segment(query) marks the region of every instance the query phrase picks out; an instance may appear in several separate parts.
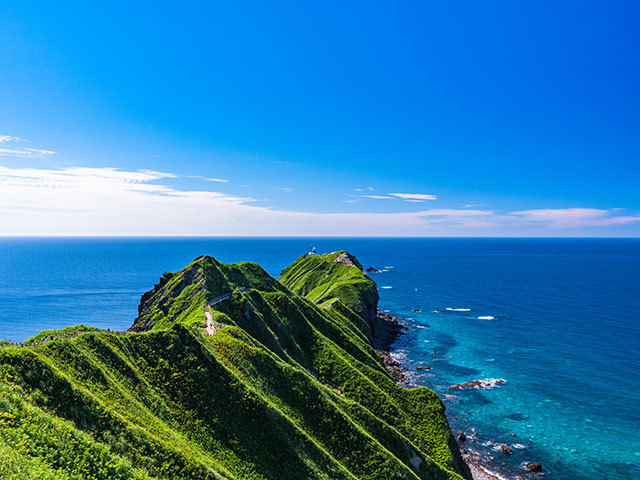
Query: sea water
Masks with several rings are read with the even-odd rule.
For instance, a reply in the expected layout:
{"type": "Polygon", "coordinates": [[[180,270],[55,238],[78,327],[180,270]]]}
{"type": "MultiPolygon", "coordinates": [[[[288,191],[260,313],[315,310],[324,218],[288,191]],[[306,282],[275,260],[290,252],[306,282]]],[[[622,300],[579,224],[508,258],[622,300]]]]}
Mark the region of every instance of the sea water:
{"type": "Polygon", "coordinates": [[[393,347],[407,368],[412,384],[430,386],[443,397],[453,429],[471,436],[465,447],[480,453],[510,478],[527,474],[521,465],[529,461],[541,462],[548,479],[640,479],[640,391],[637,386],[640,376],[640,239],[614,239],[222,239],[30,239],[0,239],[0,339],[22,341],[42,330],[81,323],[103,328],[127,329],[135,318],[140,295],[151,288],[164,271],[178,271],[200,254],[210,254],[225,262],[248,260],[258,262],[277,278],[281,270],[314,245],[319,252],[347,249],[366,267],[372,266],[381,271],[371,275],[380,287],[380,307],[400,317],[409,327],[393,347]],[[449,390],[450,385],[467,381],[499,378],[507,381],[491,389],[449,390]],[[512,448],[512,454],[502,454],[497,447],[504,442],[512,448]],[[430,365],[430,371],[414,369],[417,365],[430,365]]]}

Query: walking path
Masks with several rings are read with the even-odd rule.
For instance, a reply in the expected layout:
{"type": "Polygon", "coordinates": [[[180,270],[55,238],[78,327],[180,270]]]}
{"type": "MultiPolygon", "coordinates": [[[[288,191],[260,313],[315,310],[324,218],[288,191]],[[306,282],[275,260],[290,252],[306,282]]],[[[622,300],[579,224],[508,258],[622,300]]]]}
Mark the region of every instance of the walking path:
{"type": "MultiPolygon", "coordinates": [[[[234,292],[233,291],[228,293],[214,298],[207,303],[203,308],[206,324],[205,331],[208,336],[214,335],[218,330],[224,326],[223,324],[217,323],[213,321],[213,314],[210,308],[230,298],[234,292]]],[[[237,290],[242,293],[248,291],[248,288],[242,287],[237,290]]]]}

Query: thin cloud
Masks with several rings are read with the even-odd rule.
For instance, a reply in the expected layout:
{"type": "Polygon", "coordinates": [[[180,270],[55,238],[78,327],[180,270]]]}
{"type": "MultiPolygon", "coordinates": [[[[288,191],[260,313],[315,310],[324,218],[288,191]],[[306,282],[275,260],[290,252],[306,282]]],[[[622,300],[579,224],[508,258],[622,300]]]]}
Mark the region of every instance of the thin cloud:
{"type": "Polygon", "coordinates": [[[21,138],[16,136],[6,135],[0,135],[0,143],[18,142],[25,141],[25,140],[21,138]]]}
{"type": "Polygon", "coordinates": [[[613,212],[619,211],[614,209],[572,208],[564,209],[535,209],[510,212],[510,215],[521,217],[525,222],[529,222],[535,224],[545,224],[551,228],[560,229],[586,227],[601,227],[617,225],[624,225],[640,221],[640,215],[617,215],[613,212]]]}
{"type": "Polygon", "coordinates": [[[275,190],[286,192],[288,193],[293,192],[293,188],[287,187],[274,187],[275,190]]]}
{"type": "Polygon", "coordinates": [[[34,154],[49,155],[57,154],[56,153],[56,152],[49,150],[34,148],[27,148],[23,149],[27,152],[30,152],[34,154]]]}
{"type": "MultiPolygon", "coordinates": [[[[183,235],[260,235],[305,236],[331,235],[372,236],[488,235],[549,234],[555,228],[622,225],[640,221],[639,215],[621,215],[619,211],[595,209],[544,209],[499,213],[494,210],[440,208],[406,212],[345,212],[341,213],[298,211],[275,208],[249,197],[229,195],[221,192],[199,190],[193,191],[168,185],[167,180],[175,178],[175,174],[151,170],[129,171],[112,168],[69,167],[56,169],[30,168],[12,168],[0,166],[0,235],[174,235],[178,232],[183,235]]],[[[355,203],[361,200],[361,196],[350,196],[344,202],[355,203]]]]}
{"type": "Polygon", "coordinates": [[[216,178],[205,178],[205,180],[211,182],[223,183],[227,183],[230,181],[226,179],[216,178]]]}
{"type": "Polygon", "coordinates": [[[359,192],[370,191],[374,191],[374,188],[370,186],[369,187],[361,188],[356,188],[353,190],[359,192]]]}
{"type": "MultiPolygon", "coordinates": [[[[43,158],[57,153],[51,150],[28,147],[22,148],[13,147],[11,148],[0,148],[0,156],[7,157],[34,158],[43,158]]],[[[8,135],[0,135],[0,144],[7,144],[27,141],[19,137],[8,135]]]]}
{"type": "Polygon", "coordinates": [[[376,199],[392,199],[395,198],[390,196],[384,195],[362,195],[359,197],[363,198],[376,199]]]}
{"type": "Polygon", "coordinates": [[[429,194],[411,193],[389,193],[388,195],[399,198],[407,200],[435,200],[438,198],[434,195],[429,194]]]}
{"type": "Polygon", "coordinates": [[[453,225],[465,230],[465,223],[473,220],[472,214],[465,217],[448,216],[446,210],[434,211],[389,213],[324,213],[284,210],[259,205],[253,198],[228,195],[220,192],[183,190],[166,185],[163,180],[175,178],[175,174],[150,170],[128,171],[112,168],[71,167],[54,169],[0,167],[0,235],[175,235],[177,231],[185,235],[321,235],[340,233],[344,235],[396,235],[400,232],[407,235],[425,235],[444,234],[453,225]]]}

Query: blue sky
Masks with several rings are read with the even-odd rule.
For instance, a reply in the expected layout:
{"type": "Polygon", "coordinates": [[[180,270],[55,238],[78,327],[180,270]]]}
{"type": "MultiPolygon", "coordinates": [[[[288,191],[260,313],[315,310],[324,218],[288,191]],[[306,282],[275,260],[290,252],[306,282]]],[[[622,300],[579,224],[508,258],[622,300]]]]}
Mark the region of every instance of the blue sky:
{"type": "Polygon", "coordinates": [[[1,4],[0,27],[0,235],[266,235],[639,236],[640,221],[640,3],[628,1],[524,2],[324,2],[314,5],[278,2],[66,2],[62,4],[24,1],[1,4]]]}

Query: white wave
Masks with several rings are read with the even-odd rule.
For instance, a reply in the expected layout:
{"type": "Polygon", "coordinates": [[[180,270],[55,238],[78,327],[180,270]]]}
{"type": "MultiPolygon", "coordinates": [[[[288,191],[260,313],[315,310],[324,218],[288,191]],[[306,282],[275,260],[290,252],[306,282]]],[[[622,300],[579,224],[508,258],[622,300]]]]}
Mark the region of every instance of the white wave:
{"type": "Polygon", "coordinates": [[[448,311],[463,312],[467,312],[471,310],[472,309],[466,308],[455,308],[447,307],[446,310],[448,311]]]}
{"type": "Polygon", "coordinates": [[[476,318],[479,318],[477,319],[484,320],[493,320],[496,318],[492,316],[480,316],[476,318]]]}
{"type": "Polygon", "coordinates": [[[525,449],[526,447],[525,445],[519,444],[513,444],[512,447],[518,449],[525,449]]]}
{"type": "Polygon", "coordinates": [[[383,286],[379,288],[386,289],[391,289],[394,287],[390,286],[383,286]]]}
{"type": "Polygon", "coordinates": [[[386,266],[384,268],[388,269],[392,269],[395,267],[391,266],[386,266]]]}
{"type": "Polygon", "coordinates": [[[498,480],[509,480],[509,478],[503,476],[496,472],[489,469],[482,465],[478,465],[479,468],[486,474],[498,480]]]}

